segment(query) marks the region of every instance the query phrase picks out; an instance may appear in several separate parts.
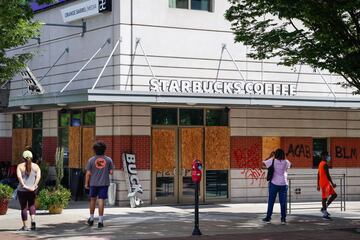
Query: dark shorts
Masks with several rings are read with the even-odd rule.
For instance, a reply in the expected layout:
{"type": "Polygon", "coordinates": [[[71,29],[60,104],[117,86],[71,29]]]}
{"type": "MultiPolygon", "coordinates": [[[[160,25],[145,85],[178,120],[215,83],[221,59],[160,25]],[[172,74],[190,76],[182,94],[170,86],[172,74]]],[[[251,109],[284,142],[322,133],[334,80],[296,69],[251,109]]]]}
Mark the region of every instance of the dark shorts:
{"type": "Polygon", "coordinates": [[[108,186],[90,186],[90,190],[89,195],[91,198],[95,198],[98,197],[100,199],[107,199],[108,197],[108,186]]]}

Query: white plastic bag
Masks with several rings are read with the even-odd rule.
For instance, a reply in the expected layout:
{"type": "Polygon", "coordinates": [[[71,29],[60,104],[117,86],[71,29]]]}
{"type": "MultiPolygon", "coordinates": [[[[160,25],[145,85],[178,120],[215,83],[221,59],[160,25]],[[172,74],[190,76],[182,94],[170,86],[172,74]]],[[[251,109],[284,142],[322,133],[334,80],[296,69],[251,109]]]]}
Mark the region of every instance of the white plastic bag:
{"type": "Polygon", "coordinates": [[[110,206],[114,206],[115,205],[116,197],[116,183],[111,182],[108,189],[108,203],[110,206]]]}

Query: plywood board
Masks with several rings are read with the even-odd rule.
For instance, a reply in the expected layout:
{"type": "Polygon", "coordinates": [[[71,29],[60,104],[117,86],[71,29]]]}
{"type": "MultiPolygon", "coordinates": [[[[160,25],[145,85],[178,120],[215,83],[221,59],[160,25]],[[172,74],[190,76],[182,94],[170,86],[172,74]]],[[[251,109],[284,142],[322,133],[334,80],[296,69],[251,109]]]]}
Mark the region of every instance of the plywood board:
{"type": "Polygon", "coordinates": [[[208,170],[225,170],[230,168],[230,129],[227,127],[206,127],[205,130],[205,168],[208,170]]]}
{"type": "Polygon", "coordinates": [[[81,166],[84,170],[85,169],[88,161],[94,154],[93,150],[93,146],[95,139],[95,128],[93,127],[83,127],[82,130],[82,161],[81,166]]]}
{"type": "Polygon", "coordinates": [[[152,132],[152,171],[161,171],[163,172],[168,171],[173,171],[176,166],[176,134],[175,129],[153,129],[152,132]]]}
{"type": "Polygon", "coordinates": [[[284,151],[286,155],[286,157],[292,164],[291,168],[312,168],[313,164],[313,139],[310,137],[281,137],[281,146],[284,151]]]}
{"type": "Polygon", "coordinates": [[[32,146],[32,129],[30,128],[25,128],[23,129],[13,129],[12,134],[12,164],[17,164],[23,161],[22,156],[23,151],[25,150],[25,146],[32,146]]]}
{"type": "Polygon", "coordinates": [[[80,168],[80,140],[81,140],[80,136],[80,132],[81,128],[79,127],[69,127],[69,168],[80,168]]]}
{"type": "Polygon", "coordinates": [[[272,152],[281,147],[281,138],[279,137],[262,137],[262,159],[264,160],[268,158],[272,152]]]}
{"type": "Polygon", "coordinates": [[[193,159],[197,159],[203,162],[203,129],[201,128],[182,128],[181,131],[181,163],[183,169],[191,170],[193,159]]]}

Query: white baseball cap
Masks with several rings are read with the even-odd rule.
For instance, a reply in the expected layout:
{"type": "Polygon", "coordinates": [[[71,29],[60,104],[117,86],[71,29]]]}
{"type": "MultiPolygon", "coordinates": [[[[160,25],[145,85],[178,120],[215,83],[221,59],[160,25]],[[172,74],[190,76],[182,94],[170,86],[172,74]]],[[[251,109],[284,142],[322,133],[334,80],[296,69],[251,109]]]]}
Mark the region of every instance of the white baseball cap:
{"type": "Polygon", "coordinates": [[[24,151],[22,155],[24,159],[32,159],[33,157],[33,153],[32,155],[31,151],[27,150],[25,151],[24,151]]]}

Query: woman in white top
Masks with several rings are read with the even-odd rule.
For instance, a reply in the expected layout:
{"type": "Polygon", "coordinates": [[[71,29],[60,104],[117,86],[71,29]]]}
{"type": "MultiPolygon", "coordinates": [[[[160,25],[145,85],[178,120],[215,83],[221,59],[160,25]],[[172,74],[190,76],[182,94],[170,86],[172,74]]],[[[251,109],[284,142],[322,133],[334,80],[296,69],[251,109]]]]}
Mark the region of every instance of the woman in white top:
{"type": "Polygon", "coordinates": [[[281,149],[277,149],[276,151],[271,153],[268,160],[263,162],[268,169],[273,163],[274,169],[273,177],[269,183],[269,193],[267,214],[263,221],[269,223],[270,223],[273,211],[273,207],[276,199],[277,194],[279,194],[279,200],[281,208],[281,223],[286,225],[286,215],[287,195],[288,185],[287,172],[291,165],[290,161],[286,159],[284,151],[281,149]]]}
{"type": "Polygon", "coordinates": [[[35,217],[36,210],[35,207],[35,200],[36,196],[35,191],[38,187],[39,182],[41,177],[41,173],[40,169],[38,165],[32,162],[33,155],[29,150],[23,151],[23,158],[24,162],[17,165],[17,177],[19,181],[19,184],[17,189],[17,193],[21,207],[21,215],[23,223],[23,227],[19,230],[23,231],[27,231],[29,230],[26,225],[27,217],[27,212],[29,208],[31,219],[31,230],[36,230],[35,217]]]}

